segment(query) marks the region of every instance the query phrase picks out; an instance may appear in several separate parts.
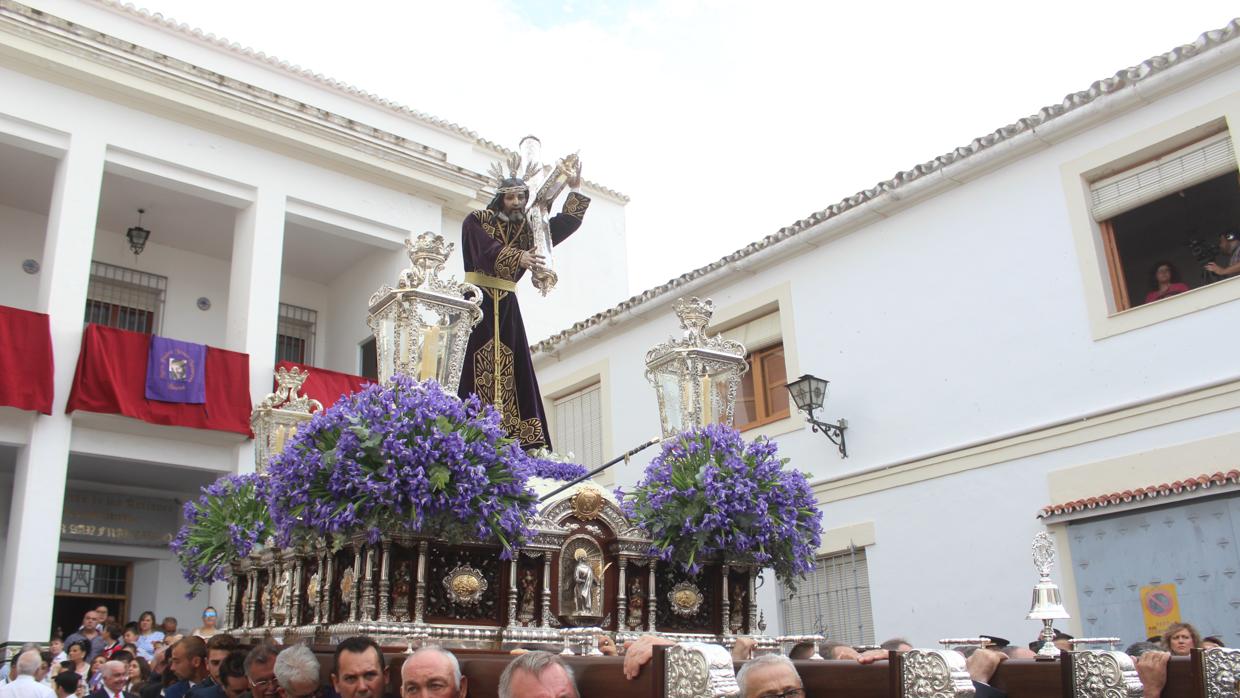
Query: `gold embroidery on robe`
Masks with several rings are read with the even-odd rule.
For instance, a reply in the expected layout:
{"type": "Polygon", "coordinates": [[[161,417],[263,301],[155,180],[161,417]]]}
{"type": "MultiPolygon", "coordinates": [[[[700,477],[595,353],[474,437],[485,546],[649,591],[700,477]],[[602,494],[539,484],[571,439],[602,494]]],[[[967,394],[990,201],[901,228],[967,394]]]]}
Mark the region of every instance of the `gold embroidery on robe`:
{"type": "Polygon", "coordinates": [[[581,220],[589,206],[591,199],[583,195],[571,191],[565,201],[562,212],[566,215],[574,217],[581,220]]]}
{"type": "Polygon", "coordinates": [[[511,280],[515,279],[520,269],[519,262],[522,251],[514,247],[505,246],[497,255],[495,263],[495,275],[500,278],[511,280]]]}
{"type": "Polygon", "coordinates": [[[512,349],[496,338],[486,342],[474,355],[473,360],[476,393],[483,402],[499,405],[502,411],[502,425],[511,438],[516,438],[523,447],[545,443],[545,434],[542,422],[538,417],[522,419],[516,392],[512,349]],[[495,399],[495,387],[497,383],[495,365],[495,357],[499,359],[498,376],[500,400],[495,399]]]}

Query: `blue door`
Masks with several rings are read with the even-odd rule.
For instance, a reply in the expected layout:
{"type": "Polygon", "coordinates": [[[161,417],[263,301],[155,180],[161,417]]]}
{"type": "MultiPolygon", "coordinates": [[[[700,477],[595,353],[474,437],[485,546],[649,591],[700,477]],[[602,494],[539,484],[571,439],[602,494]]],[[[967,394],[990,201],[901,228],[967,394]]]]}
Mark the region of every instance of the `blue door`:
{"type": "Polygon", "coordinates": [[[1240,646],[1240,553],[1237,549],[1240,530],[1240,495],[1229,495],[1069,523],[1068,530],[1083,630],[1089,637],[1118,636],[1127,644],[1145,639],[1146,635],[1140,592],[1143,585],[1176,584],[1181,619],[1194,625],[1205,636],[1219,636],[1229,648],[1240,646]]]}

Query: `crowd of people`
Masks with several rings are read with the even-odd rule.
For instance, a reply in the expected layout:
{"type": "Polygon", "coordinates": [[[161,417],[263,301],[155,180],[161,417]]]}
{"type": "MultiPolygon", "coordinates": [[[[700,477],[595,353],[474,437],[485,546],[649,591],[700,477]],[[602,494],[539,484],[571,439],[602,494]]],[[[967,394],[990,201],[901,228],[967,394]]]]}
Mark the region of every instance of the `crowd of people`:
{"type": "MultiPolygon", "coordinates": [[[[156,628],[154,614],[144,612],[137,622],[121,627],[101,608],[85,613],[82,626],[62,642],[54,638],[48,647],[26,646],[5,666],[0,698],[386,698],[390,695],[384,653],[373,639],[362,636],[349,638],[336,645],[328,680],[324,680],[319,659],[306,644],[283,646],[267,641],[243,649],[237,639],[216,629],[216,610],[204,610],[202,626],[187,634],[179,632],[176,619],[168,618],[156,628]]],[[[742,698],[805,698],[803,685],[794,660],[828,659],[870,663],[886,661],[890,651],[908,651],[913,647],[903,638],[892,638],[877,648],[857,648],[837,641],[797,643],[787,654],[766,654],[751,658],[757,644],[752,638],[740,637],[732,647],[733,660],[743,663],[736,677],[742,698]]],[[[535,650],[513,650],[516,655],[499,677],[500,698],[580,698],[571,666],[556,654],[535,650]]],[[[400,685],[392,690],[402,698],[465,698],[469,682],[453,652],[429,645],[406,656],[400,668],[400,685]]],[[[1171,656],[1188,656],[1193,649],[1223,645],[1218,637],[1203,637],[1190,623],[1174,623],[1160,636],[1128,647],[1145,687],[1145,698],[1159,698],[1166,681],[1167,664],[1171,656]]],[[[1004,696],[989,684],[1000,664],[1010,659],[1032,659],[1041,647],[1040,640],[1021,647],[996,636],[982,636],[986,643],[959,647],[979,698],[1004,696]]],[[[619,647],[608,635],[599,635],[598,647],[605,655],[623,655],[625,678],[635,679],[651,659],[656,645],[670,645],[672,641],[649,634],[619,647]]],[[[1071,636],[1057,631],[1053,643],[1063,651],[1071,650],[1071,636]]]]}

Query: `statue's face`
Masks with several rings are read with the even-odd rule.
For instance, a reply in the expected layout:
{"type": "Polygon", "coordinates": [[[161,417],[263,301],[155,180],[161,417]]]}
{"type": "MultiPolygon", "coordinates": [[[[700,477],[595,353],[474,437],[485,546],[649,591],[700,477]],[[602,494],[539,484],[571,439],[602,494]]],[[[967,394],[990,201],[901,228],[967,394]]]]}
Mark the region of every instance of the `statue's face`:
{"type": "Polygon", "coordinates": [[[526,191],[507,192],[503,196],[503,213],[510,214],[524,211],[527,203],[528,195],[526,191]]]}

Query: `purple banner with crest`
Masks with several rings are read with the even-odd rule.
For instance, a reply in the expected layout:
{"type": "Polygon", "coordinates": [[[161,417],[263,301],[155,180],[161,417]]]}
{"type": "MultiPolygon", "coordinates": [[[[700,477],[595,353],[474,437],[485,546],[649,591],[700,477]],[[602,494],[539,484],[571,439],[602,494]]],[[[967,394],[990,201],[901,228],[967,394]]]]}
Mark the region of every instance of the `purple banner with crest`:
{"type": "Polygon", "coordinates": [[[158,336],[151,336],[146,381],[145,395],[147,399],[165,402],[200,404],[205,404],[205,383],[206,345],[181,341],[158,336]]]}

